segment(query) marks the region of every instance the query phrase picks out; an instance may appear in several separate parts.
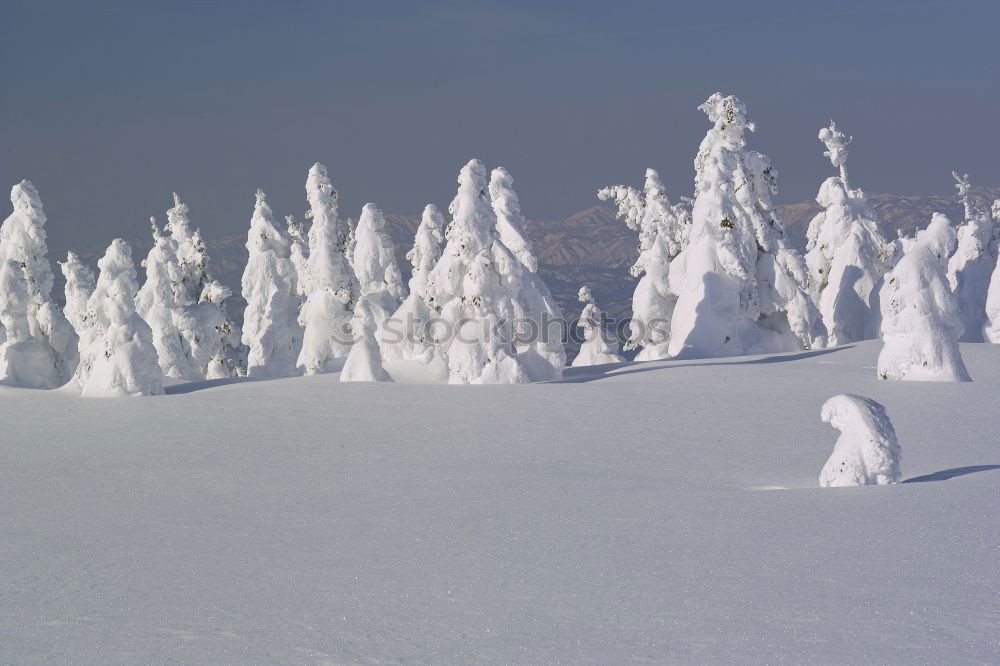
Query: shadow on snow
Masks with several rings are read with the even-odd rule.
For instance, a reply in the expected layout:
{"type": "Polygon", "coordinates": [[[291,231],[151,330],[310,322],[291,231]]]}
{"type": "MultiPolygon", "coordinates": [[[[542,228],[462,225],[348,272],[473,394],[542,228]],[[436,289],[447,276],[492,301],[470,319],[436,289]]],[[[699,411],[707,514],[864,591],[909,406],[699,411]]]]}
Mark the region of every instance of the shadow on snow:
{"type": "Polygon", "coordinates": [[[904,480],[902,483],[916,483],[948,480],[952,478],[985,471],[1000,469],[1000,465],[977,465],[948,469],[904,480]]]}

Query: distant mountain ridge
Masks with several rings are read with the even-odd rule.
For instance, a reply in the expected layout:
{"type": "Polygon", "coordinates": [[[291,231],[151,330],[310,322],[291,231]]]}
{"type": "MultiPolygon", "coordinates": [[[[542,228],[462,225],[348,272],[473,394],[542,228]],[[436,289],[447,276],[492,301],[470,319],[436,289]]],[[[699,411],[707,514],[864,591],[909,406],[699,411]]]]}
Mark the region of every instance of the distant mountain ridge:
{"type": "MultiPolygon", "coordinates": [[[[540,264],[539,271],[568,319],[574,318],[581,308],[576,298],[579,287],[586,284],[591,287],[599,305],[613,318],[629,317],[631,296],[637,280],[628,276],[628,269],[637,258],[637,235],[615,217],[615,208],[605,204],[597,204],[561,220],[527,221],[527,228],[540,264]]],[[[955,225],[963,219],[962,206],[954,196],[907,196],[880,194],[867,196],[876,212],[881,229],[888,239],[895,238],[898,232],[908,235],[927,224],[934,212],[946,213],[955,225]]],[[[245,235],[240,234],[207,241],[214,276],[233,290],[235,299],[239,298],[241,277],[247,256],[245,235]]],[[[803,251],[808,223],[821,208],[812,201],[778,206],[791,243],[803,251]]],[[[394,241],[398,260],[406,278],[409,274],[409,265],[404,256],[411,247],[420,216],[386,213],[386,227],[394,241]]],[[[974,193],[977,204],[988,208],[994,199],[1000,199],[1000,187],[976,187],[974,193]]],[[[130,239],[137,268],[151,247],[151,239],[130,239]]],[[[105,250],[103,246],[98,248],[74,249],[84,261],[93,267],[105,250]]],[[[65,250],[60,249],[49,252],[53,259],[65,260],[65,250]]],[[[234,302],[233,315],[241,314],[242,307],[234,302]]],[[[56,298],[62,298],[62,285],[56,284],[56,298]]],[[[56,270],[58,281],[62,275],[56,270]]]]}

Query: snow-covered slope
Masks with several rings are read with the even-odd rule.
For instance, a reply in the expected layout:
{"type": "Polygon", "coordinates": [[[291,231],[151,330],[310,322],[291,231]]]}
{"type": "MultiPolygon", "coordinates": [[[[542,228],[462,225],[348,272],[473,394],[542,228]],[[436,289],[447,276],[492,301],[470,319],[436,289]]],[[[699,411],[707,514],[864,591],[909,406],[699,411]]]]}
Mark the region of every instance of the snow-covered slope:
{"type": "Polygon", "coordinates": [[[615,365],[567,370],[563,383],[510,386],[429,386],[340,383],[336,374],[267,381],[222,381],[174,386],[166,397],[90,401],[65,393],[0,388],[0,582],[0,661],[22,663],[620,663],[624,662],[975,663],[1000,661],[1000,449],[996,400],[1000,386],[1000,346],[962,345],[974,383],[891,382],[874,379],[878,341],[839,349],[766,357],[615,365]],[[820,420],[820,407],[828,397],[844,392],[865,395],[885,405],[902,445],[902,485],[824,490],[816,480],[839,434],[820,420]]]}

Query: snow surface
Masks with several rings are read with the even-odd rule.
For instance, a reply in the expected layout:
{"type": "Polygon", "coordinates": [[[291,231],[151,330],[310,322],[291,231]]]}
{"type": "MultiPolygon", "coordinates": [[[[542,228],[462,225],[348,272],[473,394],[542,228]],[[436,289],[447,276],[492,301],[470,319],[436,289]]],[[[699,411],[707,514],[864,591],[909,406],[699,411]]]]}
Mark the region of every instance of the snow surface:
{"type": "Polygon", "coordinates": [[[0,521],[0,661],[24,663],[620,663],[626,660],[763,663],[980,663],[1000,660],[1000,451],[996,397],[1000,384],[1000,347],[963,344],[974,383],[884,382],[874,377],[878,340],[846,348],[763,357],[619,364],[567,370],[563,383],[480,387],[339,382],[336,374],[262,381],[229,379],[170,387],[168,396],[114,401],[86,400],[66,392],[1,388],[0,521]],[[821,404],[838,392],[858,393],[885,405],[903,447],[902,483],[883,487],[819,488],[816,478],[838,435],[818,418],[821,404]]]}

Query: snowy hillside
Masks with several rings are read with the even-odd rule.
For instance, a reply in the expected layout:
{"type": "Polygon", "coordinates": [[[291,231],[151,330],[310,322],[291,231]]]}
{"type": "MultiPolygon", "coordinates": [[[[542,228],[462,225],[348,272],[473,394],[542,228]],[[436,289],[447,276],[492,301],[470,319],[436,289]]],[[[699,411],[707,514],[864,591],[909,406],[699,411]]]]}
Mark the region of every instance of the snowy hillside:
{"type": "Polygon", "coordinates": [[[997,548],[1000,466],[995,399],[1000,386],[1000,347],[978,343],[961,347],[974,383],[887,382],[875,379],[877,340],[847,348],[765,357],[570,368],[563,383],[476,387],[340,383],[336,374],[267,381],[226,380],[170,387],[165,397],[136,400],[87,400],[66,392],[1,388],[0,575],[6,591],[0,609],[0,654],[9,663],[616,663],[635,661],[791,663],[979,663],[1000,661],[1000,559],[997,548]],[[902,485],[822,490],[816,480],[838,434],[818,418],[825,399],[842,392],[860,393],[885,404],[902,446],[902,485]]]}

